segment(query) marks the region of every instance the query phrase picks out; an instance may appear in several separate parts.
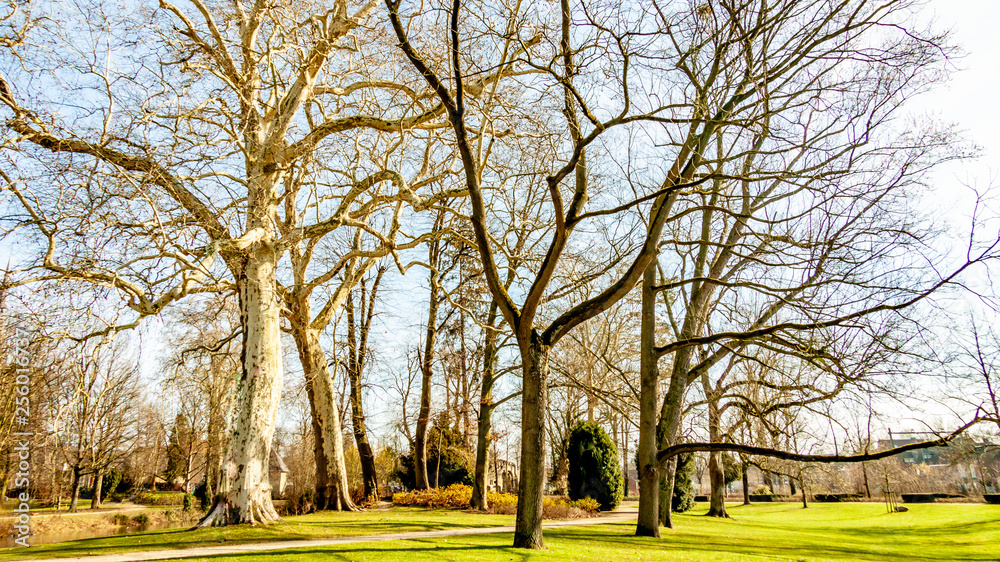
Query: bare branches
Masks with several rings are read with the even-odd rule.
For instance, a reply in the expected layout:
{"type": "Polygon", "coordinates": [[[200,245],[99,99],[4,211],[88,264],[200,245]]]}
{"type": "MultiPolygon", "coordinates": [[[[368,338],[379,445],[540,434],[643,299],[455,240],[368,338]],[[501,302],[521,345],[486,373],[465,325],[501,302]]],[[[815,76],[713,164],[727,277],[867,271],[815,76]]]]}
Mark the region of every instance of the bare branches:
{"type": "MultiPolygon", "coordinates": [[[[448,113],[449,119],[456,136],[456,145],[462,161],[467,186],[472,206],[471,222],[484,267],[484,273],[491,291],[509,325],[516,331],[522,331],[521,313],[507,292],[499,276],[487,228],[486,210],[481,188],[480,165],[473,153],[464,119],[464,105],[460,106],[448,89],[417,53],[408,40],[398,12],[401,1],[386,0],[391,23],[404,53],[413,65],[438,96],[448,113]]],[[[456,57],[459,49],[457,23],[458,14],[461,4],[460,0],[455,0],[452,10],[451,27],[452,51],[456,57]]],[[[457,81],[463,80],[462,75],[456,74],[457,81]]]]}
{"type": "Polygon", "coordinates": [[[906,309],[927,298],[941,288],[953,282],[968,268],[976,264],[997,258],[992,252],[1000,243],[999,239],[975,257],[955,269],[947,276],[910,298],[895,304],[881,304],[828,320],[813,322],[786,322],[741,332],[723,332],[697,337],[683,338],[669,344],[657,347],[657,353],[661,355],[673,352],[683,348],[729,340],[738,341],[746,341],[784,331],[794,331],[817,330],[846,324],[854,320],[885,311],[898,311],[906,309]]]}
{"type": "Polygon", "coordinates": [[[662,450],[657,453],[657,462],[662,466],[671,458],[679,454],[704,451],[736,452],[749,455],[754,455],[803,462],[836,463],[849,463],[871,461],[885,458],[909,451],[941,446],[945,446],[981,420],[977,417],[958,429],[937,439],[907,444],[873,453],[864,453],[852,455],[841,455],[803,454],[769,448],[729,443],[682,443],[674,445],[662,450]]]}
{"type": "Polygon", "coordinates": [[[22,139],[54,152],[79,153],[89,155],[100,159],[125,171],[142,173],[140,183],[151,182],[161,186],[198,220],[200,225],[214,240],[224,240],[230,237],[225,228],[220,224],[216,215],[194,193],[189,190],[160,164],[149,158],[130,155],[100,144],[60,137],[42,128],[36,130],[21,116],[8,120],[7,125],[21,135],[22,139]]]}

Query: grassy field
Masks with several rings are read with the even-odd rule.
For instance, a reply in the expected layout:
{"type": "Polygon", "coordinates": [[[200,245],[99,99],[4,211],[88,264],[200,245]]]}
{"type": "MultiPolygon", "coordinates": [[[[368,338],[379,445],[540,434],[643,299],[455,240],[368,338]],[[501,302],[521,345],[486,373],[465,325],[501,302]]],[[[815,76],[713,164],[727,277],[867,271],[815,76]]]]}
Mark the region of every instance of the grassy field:
{"type": "Polygon", "coordinates": [[[243,526],[200,529],[194,531],[173,529],[126,535],[88,539],[16,549],[10,548],[0,549],[0,561],[118,553],[140,550],[183,548],[214,545],[383,534],[387,533],[473,527],[482,527],[513,524],[513,515],[486,515],[444,510],[430,510],[418,508],[394,508],[387,511],[374,510],[356,513],[324,512],[285,518],[282,524],[255,527],[243,526]]]}
{"type": "MultiPolygon", "coordinates": [[[[633,523],[553,529],[545,531],[546,552],[528,552],[509,548],[511,534],[477,535],[419,540],[353,544],[231,556],[226,559],[293,561],[298,560],[498,560],[684,560],[707,559],[721,562],[743,560],[923,560],[937,562],[951,560],[1000,560],[1000,506],[969,504],[939,504],[913,505],[908,513],[887,514],[881,504],[815,504],[806,510],[793,503],[730,506],[731,520],[720,520],[701,517],[707,507],[701,503],[692,512],[676,516],[675,530],[664,529],[662,540],[635,538],[633,523]]],[[[512,517],[410,509],[396,509],[386,512],[367,512],[360,514],[317,514],[289,519],[283,525],[257,529],[214,529],[191,532],[171,532],[83,541],[0,553],[0,560],[120,552],[143,545],[164,548],[236,542],[344,536],[431,529],[509,524],[512,517]]]]}

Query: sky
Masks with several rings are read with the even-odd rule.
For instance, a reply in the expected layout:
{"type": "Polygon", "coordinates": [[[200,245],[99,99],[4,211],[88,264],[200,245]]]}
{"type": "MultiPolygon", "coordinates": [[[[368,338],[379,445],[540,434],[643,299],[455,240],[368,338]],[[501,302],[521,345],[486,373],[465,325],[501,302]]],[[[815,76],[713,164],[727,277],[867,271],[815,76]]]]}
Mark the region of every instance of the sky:
{"type": "Polygon", "coordinates": [[[1000,20],[1000,0],[931,0],[927,5],[926,14],[936,22],[938,29],[952,29],[952,41],[967,53],[953,62],[955,68],[948,81],[914,101],[914,107],[923,109],[930,115],[954,124],[964,131],[967,138],[983,148],[982,156],[976,161],[950,165],[937,174],[942,188],[960,190],[963,184],[982,189],[992,185],[1000,186],[1000,111],[997,106],[1000,89],[1000,36],[996,27],[1000,20]]]}
{"type": "MultiPolygon", "coordinates": [[[[935,174],[933,182],[938,190],[935,199],[945,202],[954,201],[954,207],[949,211],[956,222],[960,222],[969,211],[970,186],[981,191],[991,186],[1000,187],[1000,60],[1000,34],[996,27],[1000,20],[1000,0],[929,0],[922,16],[935,21],[937,29],[952,29],[952,43],[965,50],[965,55],[953,61],[954,70],[946,83],[913,101],[912,111],[954,124],[964,132],[966,139],[981,147],[981,156],[976,160],[947,165],[935,174]]],[[[381,327],[383,340],[408,340],[410,335],[419,330],[404,313],[388,319],[381,327]]],[[[155,346],[143,356],[146,373],[156,371],[155,346]]],[[[7,263],[14,249],[5,241],[0,241],[0,265],[7,263]]],[[[389,356],[400,350],[398,345],[384,345],[384,353],[389,356]]],[[[421,287],[427,284],[422,271],[415,271],[419,279],[413,283],[421,287]]],[[[394,278],[394,285],[409,283],[394,278]]],[[[150,328],[155,335],[157,321],[150,328]]],[[[157,338],[151,337],[146,341],[152,343],[157,338]]]]}

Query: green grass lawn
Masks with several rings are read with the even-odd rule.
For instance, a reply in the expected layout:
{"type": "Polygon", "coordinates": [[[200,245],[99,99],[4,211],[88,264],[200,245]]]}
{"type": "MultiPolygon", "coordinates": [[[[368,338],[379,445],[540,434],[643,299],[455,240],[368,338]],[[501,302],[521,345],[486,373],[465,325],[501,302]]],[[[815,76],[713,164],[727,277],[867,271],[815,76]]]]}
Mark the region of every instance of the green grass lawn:
{"type": "Polygon", "coordinates": [[[284,518],[284,522],[274,525],[251,527],[247,526],[219,527],[193,530],[183,529],[171,529],[34,546],[27,548],[0,548],[0,561],[119,553],[140,550],[183,548],[228,544],[383,534],[387,533],[505,525],[513,524],[514,516],[475,514],[458,511],[412,508],[393,508],[387,511],[374,510],[355,513],[325,512],[284,518]]]}
{"type": "Polygon", "coordinates": [[[692,512],[676,516],[675,530],[664,529],[660,540],[634,537],[634,523],[552,529],[545,531],[546,552],[530,552],[509,548],[513,535],[503,534],[361,544],[249,554],[230,559],[289,561],[310,560],[559,560],[571,561],[662,560],[709,560],[722,562],[750,560],[867,560],[877,561],[922,560],[937,562],[957,560],[1000,560],[1000,507],[971,504],[913,505],[908,513],[887,514],[881,504],[815,504],[805,511],[797,504],[781,503],[729,507],[733,519],[721,520],[702,517],[708,506],[700,503],[692,512]]]}
{"type": "MultiPolygon", "coordinates": [[[[635,523],[562,528],[545,531],[546,551],[530,552],[510,548],[511,534],[477,535],[418,540],[352,544],[292,550],[253,553],[229,558],[283,560],[591,560],[605,562],[619,560],[705,560],[720,561],[753,560],[923,560],[937,562],[953,560],[1000,560],[1000,506],[972,504],[937,504],[911,505],[909,513],[887,514],[880,503],[813,504],[806,510],[791,502],[748,506],[730,505],[731,520],[701,518],[707,506],[700,503],[692,512],[675,516],[675,530],[664,529],[662,540],[633,537],[635,523]]],[[[209,529],[190,532],[171,531],[41,546],[26,550],[0,552],[0,560],[120,552],[146,545],[164,548],[238,542],[343,536],[509,524],[513,517],[477,515],[463,512],[396,508],[389,511],[371,511],[358,514],[323,513],[288,518],[284,524],[262,528],[209,529]]]]}

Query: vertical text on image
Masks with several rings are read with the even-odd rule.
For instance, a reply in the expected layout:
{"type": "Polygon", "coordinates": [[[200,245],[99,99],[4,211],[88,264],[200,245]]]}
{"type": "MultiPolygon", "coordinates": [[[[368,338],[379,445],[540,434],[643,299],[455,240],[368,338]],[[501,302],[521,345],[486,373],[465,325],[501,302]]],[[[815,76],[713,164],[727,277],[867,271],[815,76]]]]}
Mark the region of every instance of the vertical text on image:
{"type": "Polygon", "coordinates": [[[14,487],[22,490],[17,497],[17,505],[14,510],[16,515],[14,528],[15,543],[20,546],[29,547],[28,538],[30,534],[30,508],[31,460],[30,439],[33,434],[28,427],[30,416],[30,333],[18,326],[15,330],[14,353],[11,359],[15,369],[16,380],[15,393],[15,408],[14,427],[19,430],[12,433],[15,442],[14,451],[17,470],[14,476],[14,487]]]}

